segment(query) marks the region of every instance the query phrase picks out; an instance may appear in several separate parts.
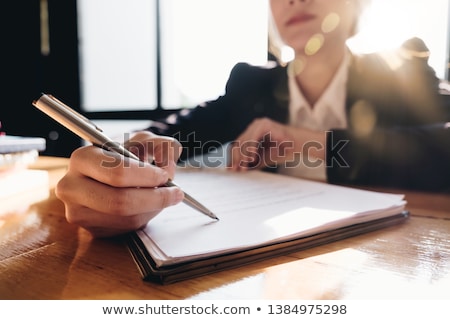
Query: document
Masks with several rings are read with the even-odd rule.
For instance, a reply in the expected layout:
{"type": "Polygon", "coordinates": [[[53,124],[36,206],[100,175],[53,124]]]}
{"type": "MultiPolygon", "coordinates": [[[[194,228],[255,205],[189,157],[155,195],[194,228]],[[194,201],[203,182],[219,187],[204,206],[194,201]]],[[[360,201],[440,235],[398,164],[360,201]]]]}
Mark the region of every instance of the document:
{"type": "Polygon", "coordinates": [[[214,221],[197,213],[190,207],[182,203],[166,209],[135,234],[131,246],[131,251],[145,278],[157,274],[163,282],[165,274],[181,273],[180,266],[184,268],[192,262],[190,276],[197,274],[193,271],[195,267],[211,272],[220,269],[220,263],[228,259],[227,267],[233,266],[232,260],[239,261],[233,254],[239,253],[241,259],[256,252],[264,257],[274,254],[281,248],[295,249],[296,241],[300,239],[303,245],[309,242],[304,240],[318,240],[317,234],[325,242],[338,238],[369,231],[368,227],[372,221],[384,222],[377,227],[384,226],[391,216],[397,218],[393,220],[405,220],[404,208],[406,203],[403,195],[374,192],[311,181],[261,171],[233,172],[223,169],[180,169],[176,175],[177,183],[187,192],[198,195],[198,199],[214,212],[220,220],[214,221]],[[204,269],[212,258],[215,258],[215,267],[204,269]]]}

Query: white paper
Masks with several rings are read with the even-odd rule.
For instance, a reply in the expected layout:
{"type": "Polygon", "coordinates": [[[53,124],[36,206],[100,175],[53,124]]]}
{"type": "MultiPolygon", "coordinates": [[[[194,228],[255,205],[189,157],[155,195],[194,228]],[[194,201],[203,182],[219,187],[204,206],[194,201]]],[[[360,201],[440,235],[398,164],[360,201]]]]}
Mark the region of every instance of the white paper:
{"type": "Polygon", "coordinates": [[[159,266],[166,265],[214,253],[222,253],[242,248],[248,248],[313,234],[339,227],[399,213],[403,210],[405,203],[403,195],[388,194],[343,187],[258,171],[253,171],[236,173],[222,169],[182,169],[177,171],[175,181],[186,192],[198,200],[216,214],[220,220],[215,221],[182,203],[166,209],[154,219],[138,234],[159,266]]]}

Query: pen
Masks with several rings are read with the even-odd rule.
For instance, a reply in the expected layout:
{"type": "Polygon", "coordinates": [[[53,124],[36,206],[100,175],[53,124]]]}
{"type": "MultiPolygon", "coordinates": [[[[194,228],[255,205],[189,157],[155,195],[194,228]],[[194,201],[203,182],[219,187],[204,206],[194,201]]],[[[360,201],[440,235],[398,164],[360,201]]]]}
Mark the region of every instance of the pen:
{"type": "MultiPolygon", "coordinates": [[[[42,94],[40,98],[31,102],[34,106],[76,134],[83,139],[103,148],[110,151],[116,152],[124,156],[140,161],[140,159],[134,154],[125,148],[119,143],[114,141],[107,137],[99,127],[91,121],[51,95],[47,94],[42,94]]],[[[217,216],[194,198],[186,193],[185,192],[183,202],[193,208],[213,219],[219,220],[217,216]]],[[[164,186],[177,186],[173,181],[169,180],[164,186]]]]}

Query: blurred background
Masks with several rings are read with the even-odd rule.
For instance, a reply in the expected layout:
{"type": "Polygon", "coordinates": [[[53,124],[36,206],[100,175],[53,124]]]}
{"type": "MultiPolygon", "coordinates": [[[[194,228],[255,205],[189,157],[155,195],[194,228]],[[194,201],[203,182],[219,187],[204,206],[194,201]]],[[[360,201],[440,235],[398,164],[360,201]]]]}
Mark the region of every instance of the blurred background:
{"type": "MultiPolygon", "coordinates": [[[[268,61],[268,14],[267,1],[254,0],[65,0],[15,0],[2,3],[5,15],[2,19],[2,76],[4,85],[0,112],[1,130],[12,135],[44,137],[47,143],[44,155],[67,156],[83,142],[32,106],[31,102],[43,92],[52,94],[95,121],[109,134],[119,139],[124,132],[149,126],[150,121],[181,107],[192,107],[205,100],[213,99],[222,94],[231,68],[239,61],[260,65],[268,61]]],[[[372,0],[372,6],[364,17],[361,32],[348,43],[355,52],[367,52],[394,49],[410,37],[421,37],[430,49],[430,63],[440,78],[448,80],[449,48],[449,0],[372,0]]]]}

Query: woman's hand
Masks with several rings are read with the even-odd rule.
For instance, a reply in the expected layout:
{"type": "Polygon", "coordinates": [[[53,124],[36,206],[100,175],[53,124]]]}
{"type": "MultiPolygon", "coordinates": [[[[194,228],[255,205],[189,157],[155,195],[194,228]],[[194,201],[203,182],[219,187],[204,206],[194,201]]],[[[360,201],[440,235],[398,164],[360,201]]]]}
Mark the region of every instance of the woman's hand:
{"type": "Polygon", "coordinates": [[[314,131],[302,128],[297,128],[279,123],[267,118],[261,118],[253,121],[240,136],[236,139],[232,145],[230,165],[232,170],[238,171],[251,169],[253,168],[257,169],[274,166],[278,164],[298,163],[300,156],[312,157],[316,159],[325,159],[325,150],[326,136],[325,132],[314,131]]]}
{"type": "Polygon", "coordinates": [[[66,218],[69,222],[79,225],[98,237],[112,236],[125,233],[142,227],[162,210],[167,207],[179,203],[184,197],[183,191],[176,187],[162,187],[168,180],[174,178],[176,162],[181,152],[181,145],[173,138],[158,136],[149,132],[139,132],[124,145],[139,157],[142,161],[126,158],[119,154],[107,151],[95,146],[82,147],[74,151],[70,159],[68,172],[58,183],[56,189],[56,196],[64,202],[66,218]]]}

